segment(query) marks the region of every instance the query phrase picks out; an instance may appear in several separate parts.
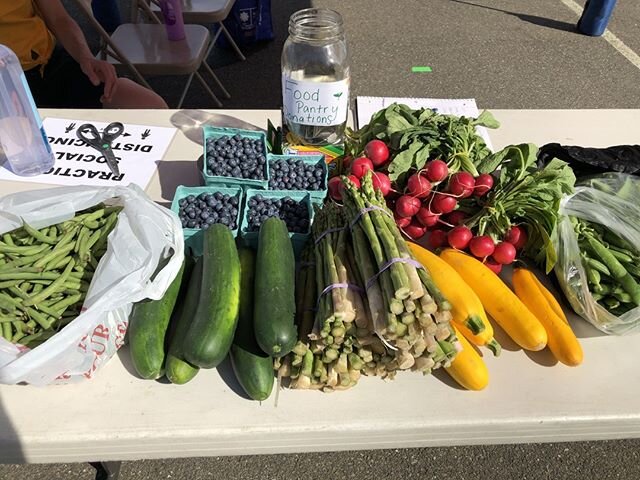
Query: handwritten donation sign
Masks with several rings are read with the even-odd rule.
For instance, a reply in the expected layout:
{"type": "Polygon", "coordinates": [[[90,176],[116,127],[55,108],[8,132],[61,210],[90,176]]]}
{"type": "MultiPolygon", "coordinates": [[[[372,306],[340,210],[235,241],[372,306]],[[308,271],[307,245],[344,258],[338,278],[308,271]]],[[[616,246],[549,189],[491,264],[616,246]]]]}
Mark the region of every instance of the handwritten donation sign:
{"type": "Polygon", "coordinates": [[[295,80],[283,75],[283,114],[287,122],[315,126],[328,126],[339,125],[345,122],[347,118],[349,95],[349,80],[330,82],[316,82],[295,80]]]}
{"type": "Polygon", "coordinates": [[[176,132],[175,128],[125,124],[123,134],[112,143],[111,148],[117,159],[120,172],[117,176],[111,172],[103,155],[76,136],[76,129],[86,123],[91,123],[101,132],[108,123],[91,121],[54,118],[46,118],[42,123],[55,157],[54,167],[44,174],[31,177],[17,176],[4,166],[0,167],[0,180],[5,180],[63,185],[82,185],[105,186],[136,184],[142,188],[146,188],[157,167],[157,162],[162,159],[176,132]]]}

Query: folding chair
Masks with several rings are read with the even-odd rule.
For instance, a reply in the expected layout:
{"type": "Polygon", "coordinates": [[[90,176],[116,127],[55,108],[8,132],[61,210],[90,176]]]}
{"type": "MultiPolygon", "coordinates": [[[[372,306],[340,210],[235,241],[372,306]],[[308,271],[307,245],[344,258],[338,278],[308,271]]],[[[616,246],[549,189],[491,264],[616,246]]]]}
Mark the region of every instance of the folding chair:
{"type": "Polygon", "coordinates": [[[203,64],[210,70],[205,60],[210,44],[210,35],[208,29],[200,25],[185,25],[186,40],[178,41],[168,41],[165,28],[143,0],[131,0],[140,3],[143,10],[156,23],[121,24],[110,37],[94,17],[91,8],[91,0],[73,0],[87,17],[92,26],[100,35],[102,44],[100,56],[111,63],[119,70],[127,68],[141,84],[151,89],[143,75],[189,75],[176,108],[181,108],[194,75],[214,101],[217,106],[222,107],[221,103],[198,71],[203,64]]]}
{"type": "MultiPolygon", "coordinates": [[[[218,25],[218,30],[211,42],[213,46],[221,33],[225,35],[229,43],[237,55],[243,62],[246,58],[222,22],[227,18],[236,1],[234,0],[183,0],[182,5],[184,22],[188,23],[208,25],[218,25]]],[[[154,13],[160,14],[160,8],[156,2],[152,0],[151,7],[154,13]]]]}

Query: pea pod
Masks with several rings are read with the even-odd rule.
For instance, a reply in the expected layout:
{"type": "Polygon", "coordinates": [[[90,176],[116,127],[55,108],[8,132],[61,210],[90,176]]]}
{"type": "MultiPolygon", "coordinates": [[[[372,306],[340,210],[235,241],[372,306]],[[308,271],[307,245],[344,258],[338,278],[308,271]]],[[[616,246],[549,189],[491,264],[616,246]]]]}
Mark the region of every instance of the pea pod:
{"type": "Polygon", "coordinates": [[[593,237],[587,237],[587,241],[592,250],[593,250],[607,267],[611,274],[612,278],[619,279],[628,274],[625,268],[618,260],[603,244],[593,237]]]}

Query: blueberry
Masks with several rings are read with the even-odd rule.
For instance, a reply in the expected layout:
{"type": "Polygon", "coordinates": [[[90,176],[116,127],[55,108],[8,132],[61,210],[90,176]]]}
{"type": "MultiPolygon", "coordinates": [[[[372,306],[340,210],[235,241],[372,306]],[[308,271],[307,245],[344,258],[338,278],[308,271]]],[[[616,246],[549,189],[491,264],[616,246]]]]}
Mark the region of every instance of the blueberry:
{"type": "Polygon", "coordinates": [[[189,229],[190,228],[195,228],[197,224],[198,223],[194,220],[189,220],[187,225],[189,229]]]}
{"type": "Polygon", "coordinates": [[[207,220],[205,219],[209,218],[209,212],[205,210],[200,213],[200,218],[204,220],[207,220]]]}
{"type": "Polygon", "coordinates": [[[195,200],[195,196],[193,195],[189,195],[186,197],[186,201],[189,203],[193,203],[195,200]]]}
{"type": "Polygon", "coordinates": [[[187,214],[190,219],[192,219],[196,218],[197,215],[195,211],[193,210],[192,210],[187,213],[189,214],[187,214]]]}
{"type": "Polygon", "coordinates": [[[235,207],[237,207],[239,202],[237,196],[235,196],[230,198],[230,204],[235,207]]]}

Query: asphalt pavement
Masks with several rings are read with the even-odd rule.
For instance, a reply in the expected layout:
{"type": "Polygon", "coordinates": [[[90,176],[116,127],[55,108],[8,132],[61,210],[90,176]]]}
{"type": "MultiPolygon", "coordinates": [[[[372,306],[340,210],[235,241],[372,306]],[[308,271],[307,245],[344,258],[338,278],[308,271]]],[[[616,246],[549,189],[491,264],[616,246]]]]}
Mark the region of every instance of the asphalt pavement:
{"type": "MultiPolygon", "coordinates": [[[[273,1],[272,11],[276,37],[272,42],[243,48],[248,60],[240,63],[230,51],[215,49],[209,61],[233,97],[224,101],[224,108],[279,108],[281,104],[280,79],[280,53],[287,34],[288,17],[293,11],[310,6],[325,6],[340,11],[344,17],[352,64],[352,95],[476,98],[481,108],[640,108],[640,64],[636,64],[640,53],[640,1],[620,0],[609,27],[614,38],[592,38],[576,33],[578,15],[574,9],[583,5],[585,0],[537,0],[533,3],[514,0],[404,0],[397,2],[378,0],[299,0],[273,1]],[[412,66],[431,66],[432,73],[411,73],[412,66]]],[[[243,480],[375,478],[402,479],[583,480],[640,479],[640,440],[621,441],[430,448],[310,454],[276,455],[123,462],[121,480],[149,480],[162,479],[191,480],[208,479],[243,480]]],[[[52,465],[0,465],[0,480],[87,480],[93,478],[94,470],[86,464],[56,464],[52,465]]],[[[151,78],[153,87],[174,106],[183,78],[151,78]]],[[[185,101],[185,108],[214,108],[199,85],[194,83],[185,101]]],[[[121,1],[123,13],[129,12],[128,1],[121,1]]],[[[87,30],[91,43],[96,45],[96,35],[87,30]]]]}

